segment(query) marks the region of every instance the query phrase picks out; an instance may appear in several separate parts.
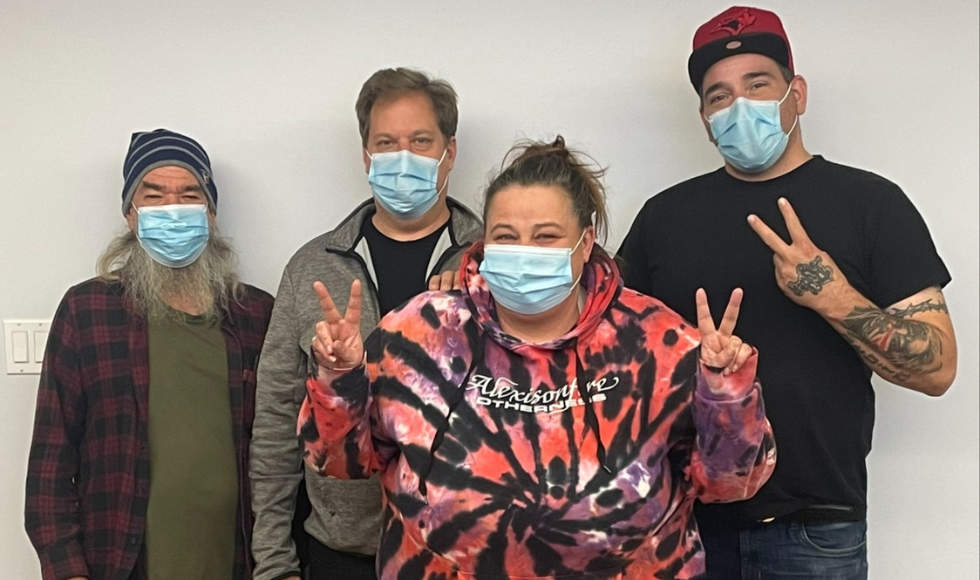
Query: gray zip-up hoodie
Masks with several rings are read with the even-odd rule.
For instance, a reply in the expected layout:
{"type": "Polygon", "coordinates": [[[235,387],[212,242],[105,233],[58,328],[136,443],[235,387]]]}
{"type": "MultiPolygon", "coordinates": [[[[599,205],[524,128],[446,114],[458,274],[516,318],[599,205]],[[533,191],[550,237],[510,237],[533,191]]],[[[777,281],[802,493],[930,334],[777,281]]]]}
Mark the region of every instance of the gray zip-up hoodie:
{"type": "MultiPolygon", "coordinates": [[[[256,562],[254,580],[275,580],[299,573],[299,562],[290,530],[303,464],[296,432],[298,412],[306,393],[305,383],[313,363],[309,354],[315,325],[323,316],[312,286],[317,279],[325,284],[340,311],[345,312],[352,280],[362,280],[363,293],[361,333],[367,337],[379,321],[376,279],[368,245],[360,233],[363,222],[375,212],[372,199],[359,206],[335,229],[310,241],[298,250],[285,267],[258,367],[258,381],[249,468],[255,522],[251,548],[256,562]]],[[[377,478],[359,481],[334,479],[313,474],[305,479],[313,511],[303,526],[312,537],[335,550],[373,555],[377,550],[381,526],[380,484],[377,478]]],[[[449,226],[437,243],[428,267],[430,275],[458,268],[464,249],[482,235],[483,226],[478,217],[463,205],[447,197],[451,215],[449,226]]]]}

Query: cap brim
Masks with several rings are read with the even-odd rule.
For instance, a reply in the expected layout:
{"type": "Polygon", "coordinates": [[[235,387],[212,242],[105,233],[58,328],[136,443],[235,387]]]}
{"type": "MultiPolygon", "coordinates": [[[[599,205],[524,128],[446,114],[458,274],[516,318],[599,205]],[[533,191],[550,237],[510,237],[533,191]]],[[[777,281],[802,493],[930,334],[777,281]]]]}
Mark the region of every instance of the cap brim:
{"type": "Polygon", "coordinates": [[[723,38],[711,42],[702,46],[693,52],[689,58],[688,69],[690,79],[696,90],[700,91],[705,74],[716,63],[731,56],[747,53],[760,54],[771,58],[781,65],[790,68],[788,47],[784,39],[775,34],[767,33],[756,33],[723,38]]]}

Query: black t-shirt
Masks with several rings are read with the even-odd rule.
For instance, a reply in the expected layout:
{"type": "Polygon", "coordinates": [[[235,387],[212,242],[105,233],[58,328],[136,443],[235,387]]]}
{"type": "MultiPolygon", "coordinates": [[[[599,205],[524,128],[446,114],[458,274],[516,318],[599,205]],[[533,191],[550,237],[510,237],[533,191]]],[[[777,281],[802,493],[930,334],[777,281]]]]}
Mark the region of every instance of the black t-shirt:
{"type": "Polygon", "coordinates": [[[370,217],[362,223],[361,233],[368,243],[377,283],[379,305],[381,317],[415,296],[428,289],[429,265],[439,239],[448,226],[448,222],[430,234],[420,239],[409,241],[400,241],[387,237],[377,229],[370,217]]]}
{"type": "Polygon", "coordinates": [[[745,217],[754,213],[788,242],[789,237],[776,200],[787,197],[813,242],[832,257],[850,283],[882,309],[929,287],[946,285],[951,278],[919,213],[898,186],[877,175],[826,161],[819,155],[788,174],[763,182],[745,182],[732,177],[723,169],[681,183],[647,200],[620,249],[627,286],[660,299],[689,320],[696,320],[695,291],[701,286],[707,291],[712,314],[718,322],[734,287],[745,291],[736,333],[759,350],[759,373],[768,417],[774,429],[778,456],[773,476],[754,498],[743,502],[698,507],[698,520],[702,525],[754,521],[793,514],[804,510],[822,512],[824,519],[853,520],[865,518],[867,482],[865,458],[871,450],[875,395],[870,382],[871,371],[842,336],[812,310],[797,305],[782,294],[775,280],[773,254],[748,225],[745,217]]]}

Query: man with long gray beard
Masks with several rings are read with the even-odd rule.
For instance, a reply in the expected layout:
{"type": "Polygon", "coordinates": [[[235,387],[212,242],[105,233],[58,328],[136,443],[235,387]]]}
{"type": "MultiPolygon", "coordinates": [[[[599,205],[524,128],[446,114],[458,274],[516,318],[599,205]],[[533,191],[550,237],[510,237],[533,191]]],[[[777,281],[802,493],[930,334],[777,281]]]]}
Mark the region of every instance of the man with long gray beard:
{"type": "Polygon", "coordinates": [[[271,295],[237,280],[233,250],[215,226],[217,194],[207,154],[194,139],[162,129],[133,135],[124,166],[123,211],[129,229],[111,242],[98,264],[98,276],[69,289],[54,317],[42,370],[27,478],[26,528],[39,557],[44,580],[127,578],[131,580],[196,579],[244,580],[251,577],[249,542],[252,526],[246,456],[251,433],[257,360],[274,303],[271,295]]]}

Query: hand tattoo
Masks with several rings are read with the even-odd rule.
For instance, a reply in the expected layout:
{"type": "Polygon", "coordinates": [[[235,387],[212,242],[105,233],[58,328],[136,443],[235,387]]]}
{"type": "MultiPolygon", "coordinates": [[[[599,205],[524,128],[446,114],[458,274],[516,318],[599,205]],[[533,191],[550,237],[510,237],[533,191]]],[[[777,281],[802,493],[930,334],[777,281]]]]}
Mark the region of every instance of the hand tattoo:
{"type": "Polygon", "coordinates": [[[941,368],[940,356],[943,347],[942,336],[932,325],[924,322],[906,319],[916,313],[932,311],[948,312],[945,302],[933,303],[931,299],[904,308],[886,312],[874,307],[856,307],[841,323],[848,331],[847,338],[869,362],[897,378],[908,377],[909,373],[920,374],[935,372],[941,368]]]}
{"type": "Polygon", "coordinates": [[[822,257],[816,256],[812,261],[807,264],[797,264],[796,269],[798,280],[787,283],[788,288],[797,296],[802,296],[808,291],[815,295],[819,293],[826,284],[834,280],[832,267],[822,266],[822,257]]]}

